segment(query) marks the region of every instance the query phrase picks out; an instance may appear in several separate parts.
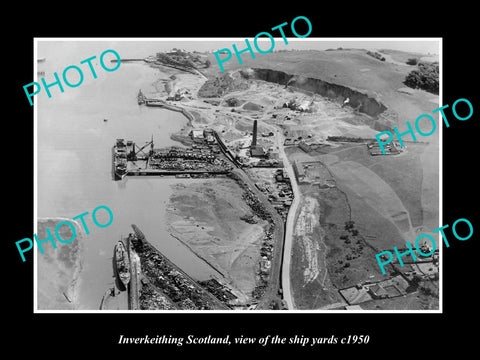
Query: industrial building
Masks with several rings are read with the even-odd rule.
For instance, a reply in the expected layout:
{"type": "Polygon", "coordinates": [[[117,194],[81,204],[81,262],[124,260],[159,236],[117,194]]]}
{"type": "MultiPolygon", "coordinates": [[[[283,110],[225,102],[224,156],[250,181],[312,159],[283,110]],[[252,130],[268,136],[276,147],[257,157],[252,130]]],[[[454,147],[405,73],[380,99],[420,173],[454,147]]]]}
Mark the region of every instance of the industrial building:
{"type": "Polygon", "coordinates": [[[258,145],[257,144],[257,120],[254,120],[253,130],[252,137],[252,142],[250,148],[250,155],[251,157],[262,158],[267,158],[268,156],[267,152],[265,150],[262,146],[258,145]]]}

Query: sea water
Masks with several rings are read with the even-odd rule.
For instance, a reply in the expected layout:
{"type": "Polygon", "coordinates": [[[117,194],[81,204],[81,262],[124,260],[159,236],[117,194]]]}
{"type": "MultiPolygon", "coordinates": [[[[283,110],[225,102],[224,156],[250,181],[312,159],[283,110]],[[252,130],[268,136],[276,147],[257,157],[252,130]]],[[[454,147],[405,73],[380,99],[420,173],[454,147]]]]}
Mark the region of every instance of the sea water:
{"type": "MultiPolygon", "coordinates": [[[[127,177],[122,181],[114,181],[112,177],[112,148],[117,138],[132,140],[140,146],[153,139],[155,147],[182,146],[170,139],[170,135],[178,131],[187,124],[187,119],[180,113],[158,108],[149,108],[137,104],[136,96],[140,88],[146,94],[154,91],[152,83],[160,78],[167,79],[168,75],[139,61],[138,63],[124,63],[114,72],[97,71],[98,78],[94,79],[86,71],[84,82],[77,88],[65,88],[62,94],[57,86],[51,88],[52,97],[48,98],[44,92],[35,97],[37,112],[37,217],[60,217],[71,218],[86,211],[90,212],[99,205],[107,205],[115,215],[111,227],[100,229],[90,225],[90,233],[84,240],[83,267],[79,280],[78,299],[79,309],[97,310],[105,290],[114,284],[112,261],[114,245],[120,238],[132,232],[131,224],[136,224],[152,244],[186,272],[198,279],[207,279],[212,270],[188,249],[168,234],[165,223],[166,208],[174,183],[200,181],[200,179],[187,179],[144,177],[127,177]]],[[[142,58],[170,48],[171,44],[159,44],[148,42],[39,41],[37,51],[38,57],[45,57],[47,61],[38,64],[38,71],[45,71],[46,83],[53,82],[53,72],[61,73],[66,66],[78,63],[84,59],[97,54],[97,64],[99,70],[98,57],[105,49],[114,49],[124,58],[142,58]]]]}

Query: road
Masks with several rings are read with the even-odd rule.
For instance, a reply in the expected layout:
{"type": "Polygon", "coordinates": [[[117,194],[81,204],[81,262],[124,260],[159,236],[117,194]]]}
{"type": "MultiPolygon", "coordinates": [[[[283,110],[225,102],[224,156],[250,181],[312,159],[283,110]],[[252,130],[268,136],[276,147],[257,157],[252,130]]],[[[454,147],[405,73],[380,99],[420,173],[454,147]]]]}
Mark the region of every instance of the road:
{"type": "Polygon", "coordinates": [[[295,219],[299,203],[300,203],[301,197],[300,191],[298,186],[293,168],[284,151],[284,137],[282,133],[277,130],[277,141],[279,152],[279,157],[283,160],[284,168],[290,178],[294,198],[288,213],[285,230],[284,250],[284,254],[282,270],[282,281],[283,297],[288,309],[295,309],[294,299],[293,298],[290,285],[290,271],[292,250],[293,238],[293,232],[295,224],[295,219]]]}

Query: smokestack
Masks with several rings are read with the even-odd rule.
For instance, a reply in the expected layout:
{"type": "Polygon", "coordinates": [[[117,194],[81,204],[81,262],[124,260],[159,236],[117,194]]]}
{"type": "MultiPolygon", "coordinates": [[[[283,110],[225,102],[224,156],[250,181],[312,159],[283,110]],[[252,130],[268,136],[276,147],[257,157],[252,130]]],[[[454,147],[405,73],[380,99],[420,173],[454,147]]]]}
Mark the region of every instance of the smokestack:
{"type": "Polygon", "coordinates": [[[253,135],[251,147],[255,147],[257,144],[257,120],[254,120],[253,131],[253,135]]]}

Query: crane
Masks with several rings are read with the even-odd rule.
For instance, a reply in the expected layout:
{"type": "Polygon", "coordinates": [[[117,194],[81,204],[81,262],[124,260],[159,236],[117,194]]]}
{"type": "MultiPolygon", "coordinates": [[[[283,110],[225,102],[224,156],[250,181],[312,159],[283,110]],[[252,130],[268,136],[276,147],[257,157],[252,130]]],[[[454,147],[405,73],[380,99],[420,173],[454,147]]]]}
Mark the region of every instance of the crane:
{"type": "Polygon", "coordinates": [[[136,151],[136,145],[134,142],[132,151],[128,154],[128,160],[132,161],[136,161],[138,158],[137,154],[138,155],[141,152],[147,160],[148,161],[149,156],[153,151],[153,135],[152,133],[151,141],[146,143],[146,144],[141,147],[136,151]],[[150,153],[148,154],[147,154],[142,150],[149,146],[150,144],[150,153]]]}

